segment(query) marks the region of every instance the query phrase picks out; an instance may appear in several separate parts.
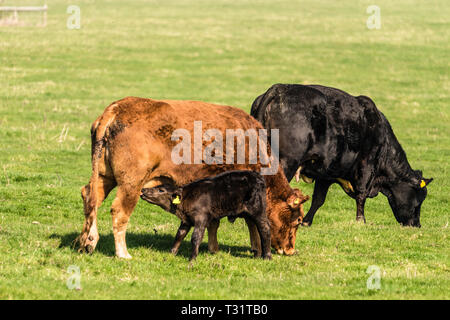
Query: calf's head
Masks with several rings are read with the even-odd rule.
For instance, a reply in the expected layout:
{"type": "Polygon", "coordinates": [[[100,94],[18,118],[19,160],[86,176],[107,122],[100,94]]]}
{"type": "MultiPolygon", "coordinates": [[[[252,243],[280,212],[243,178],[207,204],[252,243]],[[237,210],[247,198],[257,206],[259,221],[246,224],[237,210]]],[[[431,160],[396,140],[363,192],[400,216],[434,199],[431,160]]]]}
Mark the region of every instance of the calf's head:
{"type": "Polygon", "coordinates": [[[304,216],[303,203],[310,199],[308,195],[303,195],[299,189],[292,189],[292,193],[287,197],[285,201],[278,201],[268,205],[268,214],[271,227],[271,246],[280,254],[291,255],[295,253],[295,245],[297,229],[302,222],[304,216]]]}
{"type": "Polygon", "coordinates": [[[422,172],[416,170],[414,176],[406,181],[402,181],[389,187],[384,192],[387,196],[395,217],[398,222],[405,226],[421,227],[420,220],[420,214],[421,206],[427,195],[427,186],[434,178],[427,179],[422,177],[422,172]]]}
{"type": "Polygon", "coordinates": [[[182,192],[182,188],[177,187],[172,185],[161,185],[156,187],[150,188],[145,188],[141,190],[141,198],[148,202],[159,206],[165,210],[170,212],[174,211],[174,205],[179,204],[182,192]]]}

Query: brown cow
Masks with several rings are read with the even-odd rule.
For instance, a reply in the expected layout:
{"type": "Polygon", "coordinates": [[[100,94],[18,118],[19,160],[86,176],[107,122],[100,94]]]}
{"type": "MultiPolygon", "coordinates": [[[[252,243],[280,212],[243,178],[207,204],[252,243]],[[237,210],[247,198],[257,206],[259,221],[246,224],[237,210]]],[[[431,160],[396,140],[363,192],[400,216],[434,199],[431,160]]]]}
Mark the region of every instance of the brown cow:
{"type": "MultiPolygon", "coordinates": [[[[89,183],[81,189],[84,205],[85,221],[82,232],[78,238],[81,250],[92,252],[95,248],[99,238],[97,227],[97,209],[113,188],[119,187],[111,208],[116,255],[122,258],[131,258],[127,250],[125,239],[126,228],[131,214],[140,198],[141,189],[169,183],[180,186],[201,178],[232,170],[249,170],[258,171],[262,168],[258,158],[258,164],[227,164],[174,164],[170,156],[176,142],[171,140],[172,131],[182,127],[192,133],[195,121],[202,121],[204,129],[214,128],[222,132],[228,129],[262,129],[261,124],[243,111],[233,107],[216,105],[197,101],[178,101],[166,100],[160,101],[134,97],[128,97],[111,104],[93,124],[91,129],[92,149],[92,175],[89,183]]],[[[302,203],[308,200],[310,196],[304,196],[299,189],[291,189],[280,165],[277,174],[264,176],[267,188],[267,212],[271,226],[271,245],[279,253],[290,255],[295,252],[296,231],[303,218],[302,203]]],[[[247,218],[252,248],[258,256],[262,253],[258,232],[254,223],[247,218]]],[[[218,251],[217,234],[218,223],[208,226],[208,247],[211,252],[218,251]]]]}

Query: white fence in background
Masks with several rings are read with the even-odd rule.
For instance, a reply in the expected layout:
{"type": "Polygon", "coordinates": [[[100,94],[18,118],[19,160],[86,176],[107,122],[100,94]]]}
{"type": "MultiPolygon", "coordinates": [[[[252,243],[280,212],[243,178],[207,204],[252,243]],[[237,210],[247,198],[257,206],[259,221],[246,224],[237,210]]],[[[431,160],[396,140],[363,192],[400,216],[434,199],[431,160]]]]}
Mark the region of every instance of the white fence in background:
{"type": "Polygon", "coordinates": [[[0,6],[0,26],[20,25],[24,25],[24,23],[21,23],[19,19],[19,12],[38,12],[42,13],[41,22],[37,26],[45,27],[47,24],[47,12],[48,8],[46,4],[42,6],[0,6]]]}

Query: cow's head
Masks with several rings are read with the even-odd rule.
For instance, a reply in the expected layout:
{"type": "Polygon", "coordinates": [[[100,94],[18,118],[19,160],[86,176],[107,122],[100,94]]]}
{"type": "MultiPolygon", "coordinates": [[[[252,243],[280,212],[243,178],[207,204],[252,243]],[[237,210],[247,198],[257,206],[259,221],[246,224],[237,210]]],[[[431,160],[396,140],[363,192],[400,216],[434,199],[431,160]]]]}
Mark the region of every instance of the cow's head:
{"type": "Polygon", "coordinates": [[[387,196],[395,217],[399,223],[405,226],[421,227],[420,222],[420,212],[421,206],[427,195],[427,186],[434,178],[429,179],[423,178],[421,171],[415,171],[414,176],[406,180],[392,185],[384,192],[387,196]]]}
{"type": "Polygon", "coordinates": [[[182,192],[182,188],[178,187],[169,184],[165,184],[156,187],[150,188],[145,188],[141,190],[141,198],[148,202],[159,206],[165,210],[174,213],[175,205],[179,204],[182,192]]]}
{"type": "Polygon", "coordinates": [[[280,254],[291,255],[295,253],[295,243],[297,230],[302,221],[304,216],[303,203],[310,199],[308,195],[303,195],[299,189],[292,189],[292,192],[285,201],[281,201],[275,202],[268,207],[269,218],[271,225],[271,246],[280,254]]]}

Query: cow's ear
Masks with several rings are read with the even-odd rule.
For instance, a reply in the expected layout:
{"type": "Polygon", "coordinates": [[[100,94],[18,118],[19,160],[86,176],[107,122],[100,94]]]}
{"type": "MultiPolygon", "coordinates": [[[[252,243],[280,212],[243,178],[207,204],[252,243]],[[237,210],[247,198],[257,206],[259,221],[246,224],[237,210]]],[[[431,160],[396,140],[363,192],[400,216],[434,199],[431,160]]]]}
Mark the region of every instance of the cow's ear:
{"type": "Polygon", "coordinates": [[[302,202],[300,203],[303,203],[309,200],[310,199],[309,195],[303,195],[302,202]]]}
{"type": "Polygon", "coordinates": [[[429,186],[427,185],[433,181],[433,178],[428,179],[424,178],[420,181],[420,188],[425,188],[423,187],[429,186]]]}
{"type": "Polygon", "coordinates": [[[288,198],[287,202],[290,207],[294,209],[300,207],[300,205],[309,200],[309,196],[307,195],[298,194],[294,193],[288,198]]]}

